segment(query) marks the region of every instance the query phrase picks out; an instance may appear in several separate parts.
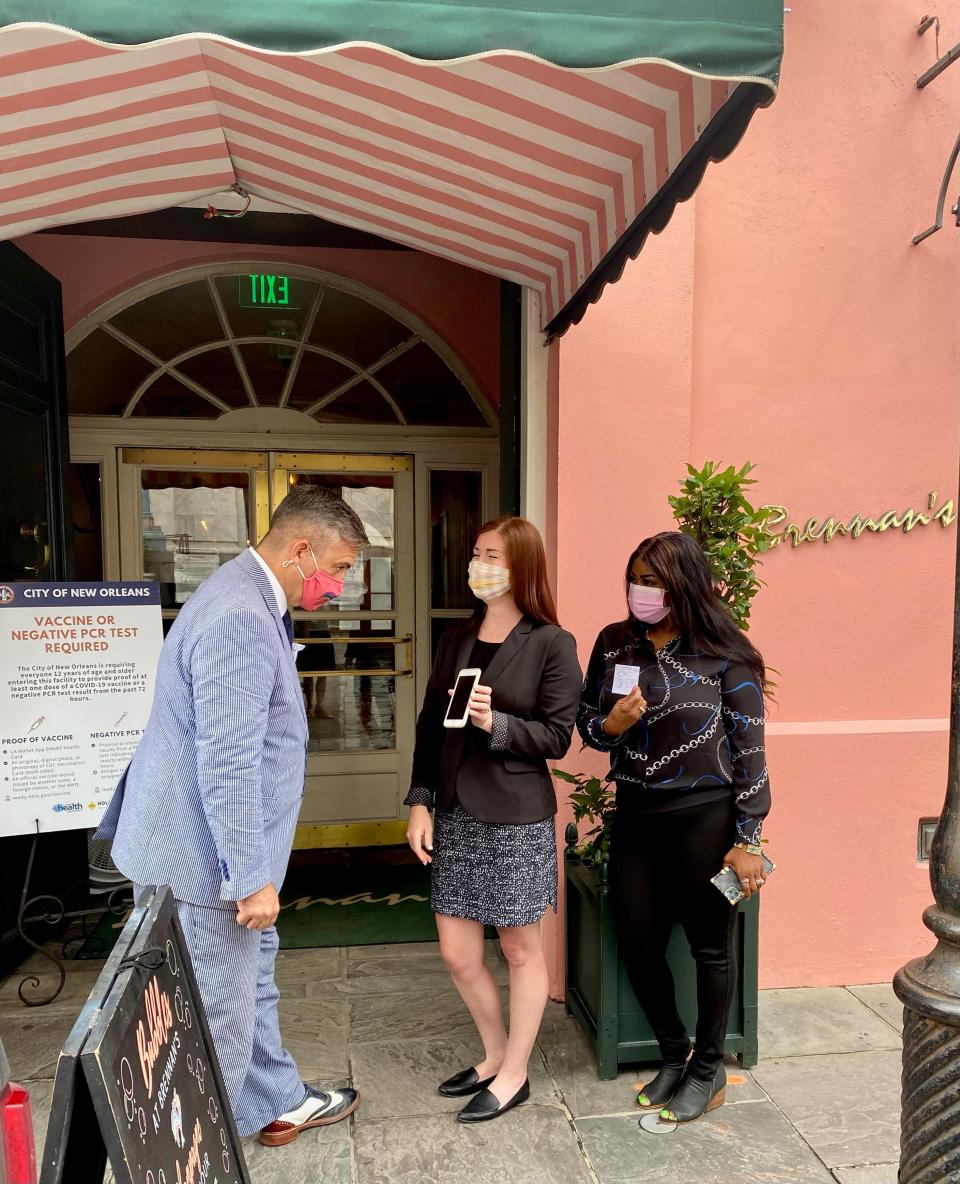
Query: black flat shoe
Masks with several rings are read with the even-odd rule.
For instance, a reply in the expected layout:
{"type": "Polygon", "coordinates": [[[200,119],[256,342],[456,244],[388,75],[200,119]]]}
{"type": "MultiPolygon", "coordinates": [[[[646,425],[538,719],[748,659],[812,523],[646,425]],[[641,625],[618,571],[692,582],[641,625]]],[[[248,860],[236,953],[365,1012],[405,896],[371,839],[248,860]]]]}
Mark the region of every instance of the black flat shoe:
{"type": "Polygon", "coordinates": [[[661,1110],[659,1117],[662,1121],[682,1123],[693,1121],[723,1105],[725,1101],[726,1075],[724,1066],[721,1062],[712,1078],[705,1079],[694,1076],[688,1070],[679,1088],[668,1106],[661,1110]]]}
{"type": "Polygon", "coordinates": [[[448,1097],[464,1097],[478,1092],[488,1087],[495,1078],[479,1079],[475,1069],[471,1067],[456,1074],[445,1081],[438,1086],[438,1092],[442,1095],[448,1097]]]}
{"type": "Polygon", "coordinates": [[[674,1097],[684,1077],[686,1061],[677,1063],[665,1063],[653,1079],[647,1083],[637,1095],[636,1102],[637,1106],[644,1110],[660,1109],[668,1104],[674,1097]]]}
{"type": "Polygon", "coordinates": [[[525,1081],[514,1097],[501,1105],[498,1099],[489,1089],[485,1089],[474,1097],[471,1101],[457,1116],[457,1122],[470,1123],[492,1120],[499,1117],[520,1104],[528,1100],[530,1093],[529,1082],[525,1081]]]}

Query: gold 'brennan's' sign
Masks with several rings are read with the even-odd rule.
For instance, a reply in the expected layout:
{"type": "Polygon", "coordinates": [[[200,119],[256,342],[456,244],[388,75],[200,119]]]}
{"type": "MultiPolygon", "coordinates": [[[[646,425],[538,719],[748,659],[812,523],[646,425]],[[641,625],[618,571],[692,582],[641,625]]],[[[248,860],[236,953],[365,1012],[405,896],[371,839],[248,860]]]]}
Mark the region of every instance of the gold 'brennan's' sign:
{"type": "Polygon", "coordinates": [[[900,529],[906,534],[918,526],[927,526],[936,521],[945,529],[956,520],[957,516],[953,500],[944,501],[939,507],[937,490],[929,493],[927,513],[910,508],[901,512],[891,510],[885,511],[876,518],[858,514],[844,522],[832,517],[821,519],[812,516],[802,525],[795,524],[783,525],[789,517],[788,509],[781,505],[768,505],[762,508],[770,512],[765,524],[771,546],[777,546],[789,538],[795,548],[804,543],[819,541],[829,542],[839,535],[858,538],[865,532],[882,533],[892,529],[900,529]]]}

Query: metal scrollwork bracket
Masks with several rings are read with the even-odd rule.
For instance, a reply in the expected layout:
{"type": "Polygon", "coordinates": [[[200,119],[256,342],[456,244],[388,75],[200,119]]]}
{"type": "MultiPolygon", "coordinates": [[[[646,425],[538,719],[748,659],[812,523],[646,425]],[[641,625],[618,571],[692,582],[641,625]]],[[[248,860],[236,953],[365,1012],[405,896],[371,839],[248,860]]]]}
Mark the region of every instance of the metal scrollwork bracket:
{"type": "Polygon", "coordinates": [[[126,912],[127,901],[123,898],[130,890],[129,885],[120,885],[111,891],[104,906],[68,911],[60,898],[52,894],[29,895],[31,881],[40,831],[39,818],[35,821],[36,831],[32,838],[18,911],[16,927],[20,938],[39,955],[51,962],[58,976],[56,986],[46,994],[42,993],[42,981],[36,972],[23,976],[16,991],[22,1003],[29,1007],[46,1006],[55,1000],[62,992],[66,979],[64,960],[76,956],[70,951],[72,946],[84,944],[85,937],[64,943],[59,956],[51,953],[28,934],[25,926],[43,924],[52,927],[67,919],[99,917],[107,913],[120,917],[126,912]]]}
{"type": "MultiPolygon", "coordinates": [[[[941,229],[943,224],[943,218],[947,189],[960,153],[960,134],[958,134],[945,169],[938,198],[935,219],[932,225],[912,238],[912,244],[917,245],[941,229]]],[[[960,57],[960,42],[945,54],[938,57],[937,61],[917,79],[916,87],[922,90],[960,57]]],[[[923,17],[917,28],[917,36],[923,36],[930,28],[934,28],[939,53],[939,40],[940,22],[936,15],[928,15],[923,17]]],[[[956,220],[956,225],[960,228],[960,198],[950,209],[956,220]]]]}

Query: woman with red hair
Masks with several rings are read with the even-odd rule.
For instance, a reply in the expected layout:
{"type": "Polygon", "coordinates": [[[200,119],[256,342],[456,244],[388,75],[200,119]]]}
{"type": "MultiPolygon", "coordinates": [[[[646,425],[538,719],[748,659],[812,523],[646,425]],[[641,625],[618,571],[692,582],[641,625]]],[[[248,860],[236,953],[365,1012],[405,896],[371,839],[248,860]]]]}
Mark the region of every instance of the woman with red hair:
{"type": "Polygon", "coordinates": [[[582,682],[574,638],[559,626],[547,577],[544,547],[537,528],[524,519],[504,516],[481,527],[469,569],[469,584],[479,603],[473,619],[443,634],[418,721],[411,790],[404,801],[410,808],[408,843],[424,865],[432,862],[432,906],[436,916],[442,956],[477,1027],[485,1054],[477,1063],[440,1084],[439,1093],[453,1098],[476,1095],[458,1115],[459,1122],[485,1121],[499,1116],[529,1098],[527,1067],[547,1002],[548,977],[539,922],[548,908],[556,908],[558,879],[555,828],[556,799],[547,761],[562,758],[569,748],[582,682]],[[484,926],[497,927],[510,976],[509,1036],[504,1026],[499,989],[484,960],[484,926]],[[468,727],[446,730],[444,716],[459,670],[478,667],[483,673],[469,700],[468,727]]]}

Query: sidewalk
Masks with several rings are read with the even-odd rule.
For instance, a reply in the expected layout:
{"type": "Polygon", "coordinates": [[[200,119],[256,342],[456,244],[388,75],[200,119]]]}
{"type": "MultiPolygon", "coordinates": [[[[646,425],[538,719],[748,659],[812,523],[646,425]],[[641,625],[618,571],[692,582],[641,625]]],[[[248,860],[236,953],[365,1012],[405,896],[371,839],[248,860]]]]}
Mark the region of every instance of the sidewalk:
{"type": "MultiPolygon", "coordinates": [[[[436,1094],[437,1082],[473,1061],[478,1054],[469,1019],[447,977],[434,944],[286,951],[278,959],[284,1036],[308,1081],[352,1083],[360,1089],[364,1100],[354,1122],[306,1134],[287,1149],[268,1149],[249,1139],[244,1144],[254,1184],[503,1184],[630,1184],[657,1180],[669,1184],[832,1184],[895,1184],[899,1136],[900,1008],[888,984],[846,988],[762,991],[760,1029],[761,1064],[750,1074],[731,1064],[727,1104],[704,1120],[661,1137],[640,1132],[632,1099],[643,1070],[600,1083],[588,1045],[561,1005],[550,1003],[531,1071],[532,1101],[496,1122],[467,1130],[452,1121],[459,1104],[436,1094]]],[[[0,1031],[16,1078],[29,1082],[40,1145],[44,1134],[58,1050],[96,976],[96,963],[72,963],[64,994],[48,1008],[25,1009],[15,995],[23,970],[0,985],[0,1031]]],[[[507,979],[495,943],[488,943],[488,960],[501,982],[507,979]]]]}

